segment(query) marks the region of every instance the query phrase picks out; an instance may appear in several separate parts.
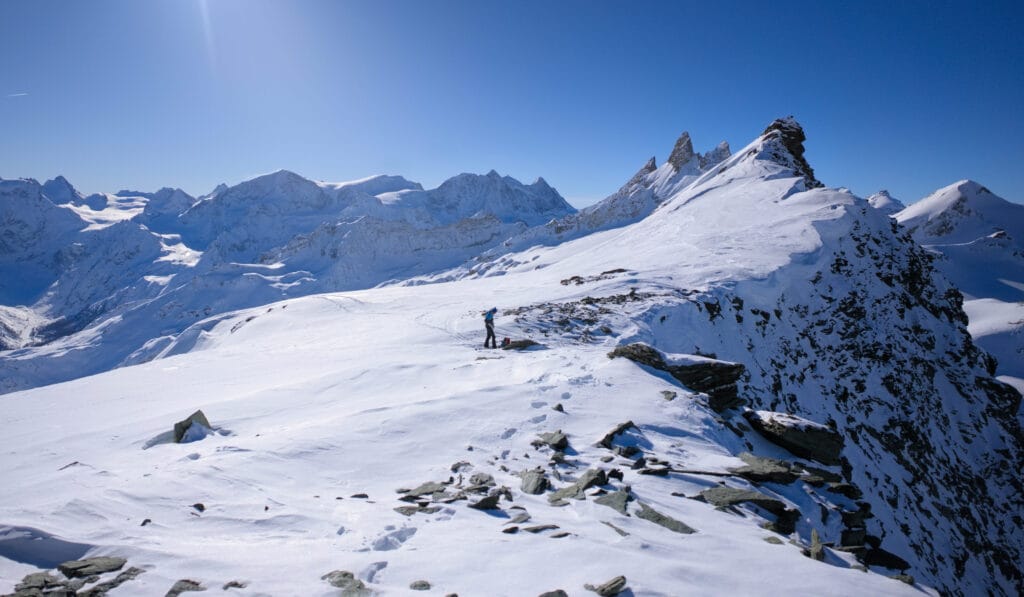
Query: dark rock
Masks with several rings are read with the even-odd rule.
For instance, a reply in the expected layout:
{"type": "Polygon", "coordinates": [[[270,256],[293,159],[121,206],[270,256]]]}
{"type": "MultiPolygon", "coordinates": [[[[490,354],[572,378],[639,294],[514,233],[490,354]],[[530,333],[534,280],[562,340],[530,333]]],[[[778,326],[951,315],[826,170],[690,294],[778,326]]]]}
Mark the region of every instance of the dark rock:
{"type": "Polygon", "coordinates": [[[513,526],[509,526],[502,529],[502,533],[510,534],[514,534],[518,532],[519,531],[519,527],[514,525],[513,526]]]}
{"type": "Polygon", "coordinates": [[[563,538],[569,536],[570,534],[569,532],[561,531],[560,532],[551,534],[549,538],[563,538]]]}
{"type": "Polygon", "coordinates": [[[596,593],[602,597],[613,597],[625,590],[627,581],[624,576],[618,576],[600,585],[596,586],[589,584],[584,585],[585,589],[596,593]]]}
{"type": "Polygon", "coordinates": [[[531,517],[527,512],[521,512],[515,516],[505,524],[520,524],[528,521],[531,517]]]}
{"type": "Polygon", "coordinates": [[[429,582],[425,580],[419,580],[412,582],[409,586],[410,590],[425,591],[430,590],[431,586],[429,582]]]}
{"type": "Polygon", "coordinates": [[[191,507],[201,513],[205,511],[206,507],[203,503],[196,503],[191,506],[191,507]]]}
{"type": "Polygon", "coordinates": [[[901,574],[890,577],[894,579],[894,580],[898,580],[905,583],[909,585],[915,585],[915,580],[913,576],[905,574],[901,574]]]}
{"type": "Polygon", "coordinates": [[[670,469],[666,467],[662,467],[652,468],[645,467],[638,470],[638,473],[642,475],[659,476],[664,477],[669,475],[670,469]]]}
{"type": "Polygon", "coordinates": [[[823,425],[816,424],[793,416],[780,413],[761,413],[757,411],[747,411],[743,415],[753,428],[759,432],[768,440],[791,451],[795,455],[831,465],[840,465],[840,456],[844,442],[842,437],[838,432],[823,425]]]}
{"type": "Polygon", "coordinates": [[[845,529],[841,531],[840,545],[844,547],[857,546],[863,546],[865,543],[866,535],[866,531],[863,527],[858,529],[845,529]]]}
{"type": "Polygon", "coordinates": [[[372,593],[361,580],[355,578],[352,572],[336,570],[323,575],[321,579],[326,581],[333,586],[342,589],[342,597],[370,597],[372,593]]]}
{"type": "Polygon", "coordinates": [[[637,517],[657,524],[675,532],[683,534],[689,534],[696,533],[696,530],[690,527],[684,523],[657,511],[641,502],[639,505],[640,509],[636,514],[637,517]]]}
{"type": "Polygon", "coordinates": [[[462,471],[466,469],[473,468],[470,462],[464,461],[460,461],[451,465],[450,469],[452,473],[457,473],[462,471]]]}
{"type": "Polygon", "coordinates": [[[676,391],[663,390],[661,393],[664,399],[668,401],[674,400],[678,395],[676,391]]]}
{"type": "Polygon", "coordinates": [[[778,147],[772,147],[765,143],[765,149],[769,151],[769,156],[775,162],[792,169],[803,178],[807,188],[816,188],[825,186],[816,179],[812,168],[804,157],[804,151],[803,142],[807,140],[801,125],[791,116],[786,118],[777,119],[770,124],[762,134],[767,142],[777,142],[778,147]]]}
{"type": "Polygon", "coordinates": [[[910,568],[910,564],[905,560],[899,556],[879,547],[868,549],[863,555],[862,561],[865,565],[872,566],[878,566],[890,569],[903,571],[910,568]]]}
{"type": "Polygon", "coordinates": [[[614,453],[625,458],[631,458],[635,456],[641,452],[640,449],[635,446],[614,446],[612,449],[614,453]]]}
{"type": "Polygon", "coordinates": [[[697,498],[718,507],[730,507],[745,503],[750,503],[776,516],[776,522],[770,525],[769,529],[784,534],[792,533],[794,526],[800,515],[799,510],[788,509],[782,501],[755,491],[720,486],[707,489],[701,492],[697,498]]]}
{"type": "Polygon", "coordinates": [[[131,567],[119,573],[115,578],[100,584],[94,586],[88,589],[77,593],[78,597],[101,597],[107,594],[111,590],[137,577],[145,572],[143,568],[131,567]]]}
{"type": "Polygon", "coordinates": [[[521,491],[528,494],[535,495],[541,494],[549,488],[550,484],[542,469],[536,469],[525,471],[522,475],[521,491]]]}
{"type": "Polygon", "coordinates": [[[494,494],[487,496],[476,502],[468,504],[468,507],[480,510],[491,510],[500,509],[499,502],[501,495],[500,493],[494,493],[494,494]]]}
{"type": "Polygon", "coordinates": [[[62,563],[58,567],[59,571],[69,578],[78,578],[91,576],[119,570],[125,565],[127,559],[116,557],[95,557],[82,560],[75,560],[62,563]]]}
{"type": "Polygon", "coordinates": [[[838,482],[840,483],[829,483],[827,488],[831,491],[855,500],[859,499],[864,496],[861,491],[855,486],[848,483],[838,482]]]}
{"type": "Polygon", "coordinates": [[[563,451],[569,447],[569,444],[567,436],[559,430],[558,431],[541,433],[538,438],[531,443],[535,447],[547,446],[554,450],[563,451]]]}
{"type": "Polygon", "coordinates": [[[696,391],[706,393],[709,398],[709,407],[718,412],[741,405],[744,401],[739,398],[737,382],[746,369],[742,364],[706,359],[690,363],[671,364],[666,362],[664,356],[654,348],[642,343],[634,343],[619,347],[608,353],[609,358],[624,357],[643,365],[667,372],[686,386],[696,391]]]}
{"type": "Polygon", "coordinates": [[[542,593],[537,597],[568,597],[568,594],[564,590],[560,590],[549,591],[542,593]]]}
{"type": "Polygon", "coordinates": [[[166,594],[165,597],[178,597],[181,593],[188,592],[197,592],[208,590],[198,582],[190,579],[183,579],[177,581],[166,594]]]}
{"type": "Polygon", "coordinates": [[[540,344],[532,340],[528,339],[523,339],[519,340],[514,340],[509,343],[500,347],[504,350],[509,350],[513,349],[520,350],[526,349],[535,346],[540,346],[540,344]]]}
{"type": "Polygon", "coordinates": [[[552,503],[570,498],[579,499],[584,499],[584,491],[589,488],[595,486],[603,485],[607,483],[606,473],[600,469],[587,469],[575,483],[571,485],[558,490],[551,494],[548,499],[552,503]]]}
{"type": "MultiPolygon", "coordinates": [[[[431,495],[438,492],[443,492],[447,488],[445,484],[437,482],[426,482],[408,492],[406,496],[418,497],[426,495],[431,495]]],[[[365,494],[359,494],[364,497],[365,497],[365,494]]]]}
{"type": "Polygon", "coordinates": [[[565,411],[563,406],[561,403],[557,403],[552,409],[553,410],[564,413],[565,411]]]}
{"type": "Polygon", "coordinates": [[[535,534],[545,531],[559,529],[558,525],[550,524],[545,525],[540,525],[529,527],[523,528],[522,531],[529,532],[535,534]]]}
{"type": "Polygon", "coordinates": [[[140,525],[141,526],[145,526],[153,522],[152,521],[152,520],[148,518],[145,518],[140,525]]]}
{"type": "Polygon", "coordinates": [[[623,514],[628,515],[626,504],[633,498],[628,490],[622,489],[595,499],[595,503],[613,508],[623,514]]]}
{"type": "Polygon", "coordinates": [[[611,449],[613,445],[614,438],[618,435],[630,429],[638,429],[632,421],[627,421],[618,425],[612,430],[606,434],[604,436],[598,443],[597,445],[604,448],[611,449]]]}
{"type": "Polygon", "coordinates": [[[790,463],[776,459],[755,456],[745,452],[740,454],[739,458],[745,462],[746,466],[728,469],[733,473],[747,480],[758,483],[771,482],[785,484],[791,483],[799,478],[799,474],[792,469],[790,463]]]}
{"type": "Polygon", "coordinates": [[[228,590],[234,588],[245,588],[248,586],[248,582],[237,581],[230,581],[222,586],[222,590],[228,590]]]}
{"type": "Polygon", "coordinates": [[[492,475],[485,473],[481,472],[475,474],[471,476],[469,481],[471,485],[476,486],[492,486],[496,484],[492,475]]]}
{"type": "Polygon", "coordinates": [[[208,429],[213,429],[205,415],[201,410],[197,410],[187,418],[174,424],[174,439],[175,443],[180,443],[189,429],[193,424],[197,423],[208,429]]]}
{"type": "Polygon", "coordinates": [[[357,499],[367,499],[369,498],[368,494],[364,493],[358,493],[351,495],[350,498],[357,499]]]}
{"type": "Polygon", "coordinates": [[[601,462],[608,463],[614,460],[614,456],[606,455],[600,458],[601,462]]]}

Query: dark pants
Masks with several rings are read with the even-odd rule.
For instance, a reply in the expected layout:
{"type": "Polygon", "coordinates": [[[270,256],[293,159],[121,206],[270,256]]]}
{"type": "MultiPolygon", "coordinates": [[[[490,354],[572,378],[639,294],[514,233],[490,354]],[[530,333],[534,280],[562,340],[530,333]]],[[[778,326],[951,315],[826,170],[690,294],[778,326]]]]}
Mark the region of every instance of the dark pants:
{"type": "Polygon", "coordinates": [[[486,321],[485,324],[487,336],[486,335],[484,346],[487,347],[497,348],[496,337],[494,331],[494,324],[490,321],[486,321]],[[489,341],[492,344],[489,347],[489,341]]]}

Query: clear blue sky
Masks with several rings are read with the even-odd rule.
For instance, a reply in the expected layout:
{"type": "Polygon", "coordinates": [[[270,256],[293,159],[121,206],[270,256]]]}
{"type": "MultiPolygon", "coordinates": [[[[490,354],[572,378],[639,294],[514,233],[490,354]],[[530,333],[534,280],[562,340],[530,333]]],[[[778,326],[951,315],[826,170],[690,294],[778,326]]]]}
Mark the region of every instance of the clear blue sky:
{"type": "Polygon", "coordinates": [[[614,191],[652,155],[664,161],[680,131],[689,130],[699,152],[727,139],[735,151],[751,140],[775,117],[792,114],[806,127],[808,159],[826,185],[848,187],[863,196],[885,187],[906,203],[961,178],[976,179],[1007,199],[1024,202],[1024,2],[893,1],[869,2],[566,1],[100,0],[0,0],[0,176],[46,179],[62,173],[85,192],[177,186],[195,194],[284,167],[319,180],[348,180],[379,173],[401,174],[431,187],[460,172],[498,171],[529,182],[541,175],[576,205],[588,204],[614,191]]]}

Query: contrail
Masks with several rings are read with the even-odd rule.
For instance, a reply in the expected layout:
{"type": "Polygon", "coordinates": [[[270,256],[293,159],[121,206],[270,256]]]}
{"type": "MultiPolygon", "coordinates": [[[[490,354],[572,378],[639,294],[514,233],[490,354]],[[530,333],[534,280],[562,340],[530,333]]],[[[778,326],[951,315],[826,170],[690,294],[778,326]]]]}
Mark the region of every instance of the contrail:
{"type": "Polygon", "coordinates": [[[8,98],[21,97],[27,96],[30,94],[26,92],[21,92],[19,93],[6,94],[8,98]]]}

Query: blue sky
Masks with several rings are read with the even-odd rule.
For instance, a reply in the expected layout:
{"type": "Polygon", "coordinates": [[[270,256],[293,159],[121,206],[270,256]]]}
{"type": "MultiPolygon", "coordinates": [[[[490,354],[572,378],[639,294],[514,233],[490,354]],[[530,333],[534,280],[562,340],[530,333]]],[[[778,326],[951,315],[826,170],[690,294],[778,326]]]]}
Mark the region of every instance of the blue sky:
{"type": "Polygon", "coordinates": [[[195,195],[283,167],[319,180],[349,180],[379,173],[400,174],[431,187],[460,172],[498,171],[529,182],[541,175],[576,205],[591,203],[614,191],[652,155],[664,162],[679,132],[689,130],[699,152],[726,139],[737,150],[758,135],[774,117],[794,114],[808,132],[807,157],[821,180],[865,196],[883,187],[907,203],[961,178],[973,178],[1009,200],[1024,200],[1024,3],[916,1],[710,2],[515,1],[151,0],[90,1],[0,0],[0,176],[46,179],[62,173],[84,192],[178,186],[195,195]]]}

